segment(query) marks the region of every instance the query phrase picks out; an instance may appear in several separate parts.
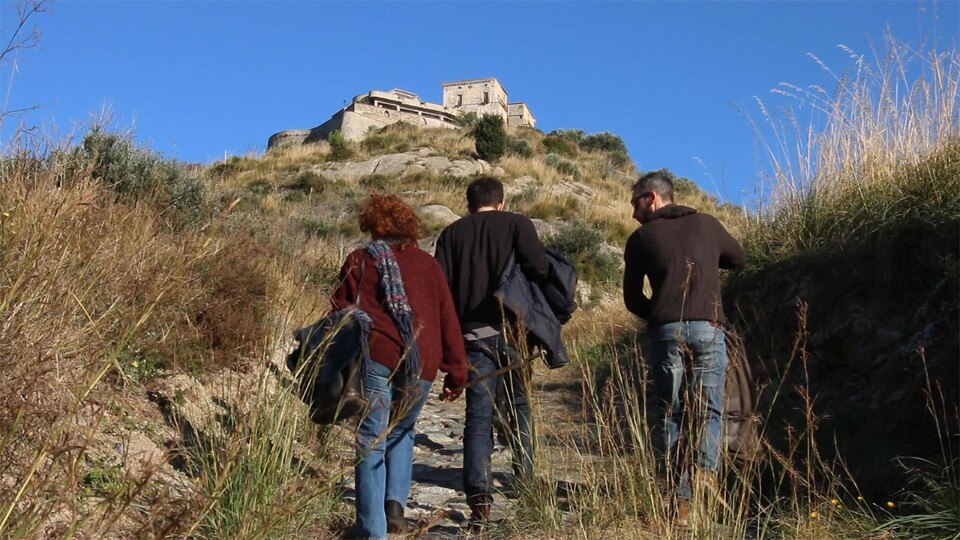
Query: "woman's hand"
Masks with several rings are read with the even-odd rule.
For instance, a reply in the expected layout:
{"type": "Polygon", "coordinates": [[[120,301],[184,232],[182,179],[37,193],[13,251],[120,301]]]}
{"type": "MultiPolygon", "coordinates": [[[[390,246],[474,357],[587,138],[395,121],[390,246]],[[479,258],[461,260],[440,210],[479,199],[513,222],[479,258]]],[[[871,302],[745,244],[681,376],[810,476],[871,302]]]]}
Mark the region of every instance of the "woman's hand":
{"type": "Polygon", "coordinates": [[[445,376],[443,388],[440,397],[441,401],[446,402],[452,402],[459,398],[463,391],[460,385],[456,385],[449,374],[445,376]]]}

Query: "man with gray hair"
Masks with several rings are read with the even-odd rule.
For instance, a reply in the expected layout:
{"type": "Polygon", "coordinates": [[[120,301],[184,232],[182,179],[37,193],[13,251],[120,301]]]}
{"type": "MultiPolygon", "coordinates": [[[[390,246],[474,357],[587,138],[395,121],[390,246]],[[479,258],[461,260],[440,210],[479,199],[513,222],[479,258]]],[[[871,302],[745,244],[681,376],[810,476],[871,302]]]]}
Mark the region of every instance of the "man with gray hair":
{"type": "Polygon", "coordinates": [[[715,218],[673,202],[674,187],[670,172],[663,170],[642,175],[632,188],[633,218],[643,225],[628,238],[624,253],[625,264],[623,294],[627,309],[647,321],[650,343],[648,363],[653,374],[657,404],[653,439],[659,455],[658,465],[676,485],[677,517],[682,523],[688,519],[692,489],[687,461],[695,463],[698,484],[716,489],[724,405],[727,358],[724,329],[725,322],[720,292],[719,268],[736,269],[746,265],[745,253],[739,244],[715,218]],[[689,426],[690,414],[699,417],[697,433],[686,433],[685,441],[700,441],[693,460],[689,460],[679,442],[685,416],[689,426]],[[689,402],[680,398],[680,389],[687,373],[692,373],[689,389],[696,408],[685,407],[689,402]],[[652,294],[649,298],[644,291],[644,278],[649,279],[652,294]],[[688,372],[685,357],[692,367],[688,372]]]}

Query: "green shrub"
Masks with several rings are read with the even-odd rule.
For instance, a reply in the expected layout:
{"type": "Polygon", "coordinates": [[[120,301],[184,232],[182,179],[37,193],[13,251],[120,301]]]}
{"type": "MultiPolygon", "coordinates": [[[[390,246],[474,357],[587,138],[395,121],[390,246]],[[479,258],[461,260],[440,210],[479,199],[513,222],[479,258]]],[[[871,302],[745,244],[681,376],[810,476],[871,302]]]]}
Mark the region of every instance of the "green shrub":
{"type": "Polygon", "coordinates": [[[459,127],[466,128],[470,128],[475,126],[479,121],[478,115],[474,112],[466,112],[456,117],[455,122],[459,127]]]}
{"type": "Polygon", "coordinates": [[[583,137],[578,146],[583,150],[627,154],[627,147],[620,137],[609,132],[601,132],[583,137]]]}
{"type": "Polygon", "coordinates": [[[136,146],[129,137],[103,131],[97,126],[90,130],[74,153],[73,166],[78,168],[73,174],[88,168],[90,177],[112,189],[120,199],[135,201],[146,200],[158,207],[171,227],[178,229],[197,224],[210,214],[211,207],[208,203],[205,184],[195,175],[189,173],[184,163],[165,158],[156,152],[136,146]]]}
{"type": "Polygon", "coordinates": [[[579,151],[576,142],[563,138],[549,135],[542,140],[542,142],[545,149],[548,153],[562,155],[568,157],[573,157],[577,155],[579,151]]]}
{"type": "Polygon", "coordinates": [[[125,488],[123,467],[117,464],[109,464],[105,459],[95,459],[85,454],[83,461],[85,465],[89,467],[82,477],[83,495],[89,497],[106,497],[115,496],[125,488]]]}
{"type": "Polygon", "coordinates": [[[177,229],[182,229],[192,224],[197,224],[206,219],[210,213],[212,207],[207,199],[206,187],[201,179],[194,177],[187,177],[176,183],[171,187],[169,205],[167,212],[168,221],[177,229]]]}
{"type": "Polygon", "coordinates": [[[343,161],[348,159],[353,156],[353,151],[351,148],[350,142],[345,139],[340,131],[338,130],[331,134],[328,140],[331,148],[330,159],[332,161],[343,161]]]}
{"type": "Polygon", "coordinates": [[[585,133],[583,130],[575,129],[570,130],[564,129],[558,129],[549,133],[548,136],[571,142],[579,145],[580,141],[585,137],[585,133]]]}
{"type": "Polygon", "coordinates": [[[532,146],[527,140],[512,136],[508,136],[507,148],[506,153],[509,155],[514,155],[526,158],[532,157],[534,153],[532,146]]]}
{"type": "Polygon", "coordinates": [[[577,268],[582,279],[595,283],[606,284],[616,283],[620,273],[620,260],[615,254],[602,251],[605,234],[598,228],[578,219],[574,221],[554,235],[547,238],[545,244],[557,250],[569,259],[577,268]]]}
{"type": "Polygon", "coordinates": [[[554,167],[559,172],[579,180],[581,177],[579,166],[573,161],[563,158],[556,154],[549,154],[544,158],[544,162],[548,165],[554,167]]]}
{"type": "Polygon", "coordinates": [[[507,135],[502,117],[495,115],[484,115],[477,123],[474,129],[473,134],[476,146],[476,151],[480,159],[490,162],[495,162],[506,152],[507,146],[507,135]]]}

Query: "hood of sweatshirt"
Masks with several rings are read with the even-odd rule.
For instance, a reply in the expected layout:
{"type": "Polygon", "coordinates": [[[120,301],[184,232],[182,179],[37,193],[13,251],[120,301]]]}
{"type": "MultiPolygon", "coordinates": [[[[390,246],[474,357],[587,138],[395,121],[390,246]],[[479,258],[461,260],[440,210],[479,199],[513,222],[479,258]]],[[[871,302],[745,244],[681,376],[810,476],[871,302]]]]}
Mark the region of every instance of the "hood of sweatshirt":
{"type": "Polygon", "coordinates": [[[669,204],[650,214],[644,222],[645,223],[649,223],[657,219],[673,219],[697,213],[697,211],[692,208],[675,204],[669,204]]]}

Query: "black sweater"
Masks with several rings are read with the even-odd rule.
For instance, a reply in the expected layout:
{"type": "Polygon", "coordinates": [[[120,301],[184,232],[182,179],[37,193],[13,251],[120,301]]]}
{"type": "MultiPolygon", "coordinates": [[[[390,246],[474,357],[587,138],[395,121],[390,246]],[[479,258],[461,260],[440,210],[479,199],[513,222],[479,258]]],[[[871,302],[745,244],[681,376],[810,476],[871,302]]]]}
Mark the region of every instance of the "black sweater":
{"type": "Polygon", "coordinates": [[[499,211],[482,211],[463,217],[446,228],[440,235],[436,244],[436,256],[450,286],[454,303],[463,331],[468,332],[484,326],[499,328],[502,322],[501,306],[494,295],[512,252],[516,254],[516,260],[527,277],[535,282],[541,282],[547,275],[549,268],[544,248],[530,219],[519,214],[499,211]]]}
{"type": "Polygon", "coordinates": [[[680,321],[704,320],[725,323],[720,292],[719,268],[733,269],[743,267],[746,262],[745,253],[739,244],[716,219],[687,207],[671,204],[654,212],[628,240],[624,252],[625,265],[623,293],[627,309],[652,325],[680,321]],[[653,296],[648,299],[643,290],[645,276],[649,278],[653,296]]]}

